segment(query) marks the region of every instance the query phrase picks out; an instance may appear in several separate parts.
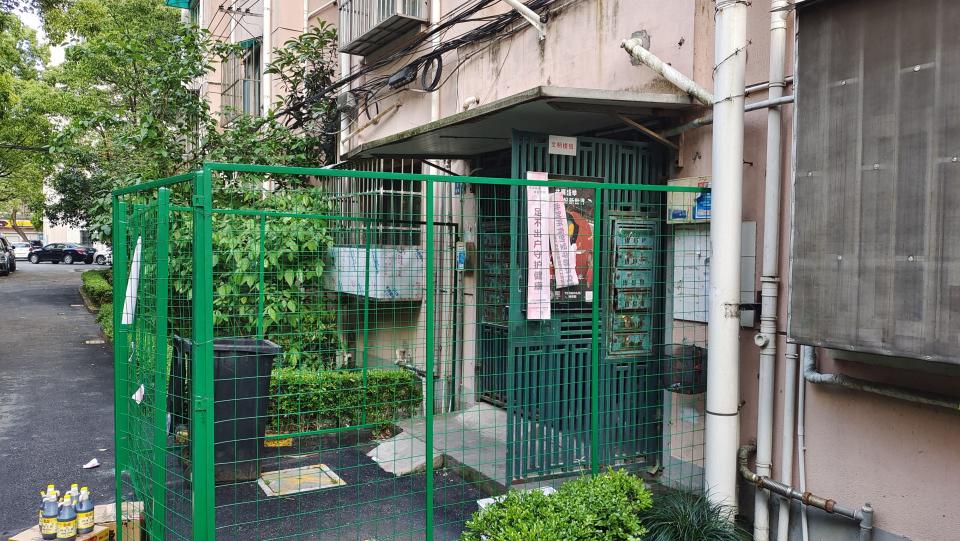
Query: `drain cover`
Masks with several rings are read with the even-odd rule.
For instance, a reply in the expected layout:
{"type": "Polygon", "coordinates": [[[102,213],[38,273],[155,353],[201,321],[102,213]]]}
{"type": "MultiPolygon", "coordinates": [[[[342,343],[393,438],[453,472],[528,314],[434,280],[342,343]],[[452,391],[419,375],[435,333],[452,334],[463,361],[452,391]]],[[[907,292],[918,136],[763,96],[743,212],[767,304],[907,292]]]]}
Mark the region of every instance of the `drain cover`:
{"type": "Polygon", "coordinates": [[[271,497],[295,494],[338,486],[342,486],[346,484],[341,478],[324,464],[319,464],[262,473],[258,480],[258,484],[266,495],[271,497]]]}

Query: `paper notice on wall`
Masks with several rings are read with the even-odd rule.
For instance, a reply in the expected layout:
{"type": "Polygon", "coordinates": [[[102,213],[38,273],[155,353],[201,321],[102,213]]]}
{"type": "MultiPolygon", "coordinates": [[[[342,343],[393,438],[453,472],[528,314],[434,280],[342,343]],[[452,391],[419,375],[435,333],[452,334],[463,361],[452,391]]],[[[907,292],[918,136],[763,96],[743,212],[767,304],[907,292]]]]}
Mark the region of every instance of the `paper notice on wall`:
{"type": "Polygon", "coordinates": [[[138,237],[133,255],[131,260],[130,269],[125,295],[122,317],[122,324],[127,325],[133,324],[135,311],[137,300],[137,295],[141,262],[142,237],[138,237]]]}
{"type": "MultiPolygon", "coordinates": [[[[526,190],[527,202],[528,268],[527,285],[527,320],[548,320],[551,316],[550,268],[550,233],[551,229],[550,206],[551,197],[547,186],[528,186],[526,190]]],[[[546,173],[529,172],[527,178],[533,180],[546,180],[546,173]]]]}
{"type": "Polygon", "coordinates": [[[558,191],[551,194],[550,209],[551,232],[550,241],[556,286],[559,289],[576,286],[580,283],[576,272],[575,253],[573,262],[571,259],[571,244],[568,230],[568,226],[564,195],[558,191]]]}

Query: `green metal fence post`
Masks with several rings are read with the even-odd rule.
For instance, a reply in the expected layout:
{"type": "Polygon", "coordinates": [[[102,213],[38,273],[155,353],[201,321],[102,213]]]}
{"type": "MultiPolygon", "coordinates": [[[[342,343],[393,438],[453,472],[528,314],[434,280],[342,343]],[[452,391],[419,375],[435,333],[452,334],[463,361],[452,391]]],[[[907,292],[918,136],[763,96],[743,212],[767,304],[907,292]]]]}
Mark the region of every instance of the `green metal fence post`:
{"type": "Polygon", "coordinates": [[[264,315],[265,293],[265,265],[266,215],[260,215],[259,240],[258,275],[258,300],[257,323],[257,338],[262,341],[264,337],[264,315]]]}
{"type": "MultiPolygon", "coordinates": [[[[113,197],[112,240],[114,255],[113,310],[114,342],[114,389],[115,401],[114,405],[115,431],[115,490],[116,516],[121,518],[123,497],[122,482],[123,469],[126,462],[126,454],[128,431],[125,412],[127,391],[124,378],[126,371],[128,345],[122,323],[123,306],[127,279],[126,204],[117,197],[113,197]]],[[[116,541],[122,541],[122,530],[118,528],[116,541]]]]}
{"type": "Polygon", "coordinates": [[[370,277],[372,222],[367,222],[365,229],[365,261],[364,270],[365,274],[364,281],[363,318],[363,340],[361,386],[362,400],[361,425],[367,425],[367,412],[368,406],[367,402],[368,390],[369,336],[370,318],[370,277]]]}
{"type": "Polygon", "coordinates": [[[434,181],[424,181],[426,222],[425,243],[426,252],[425,257],[425,298],[426,312],[425,349],[426,355],[425,378],[426,388],[425,411],[426,423],[425,446],[426,475],[425,479],[426,499],[425,509],[426,523],[426,541],[432,541],[434,532],[434,469],[433,458],[434,436],[434,303],[434,259],[435,255],[434,238],[434,181]]]}
{"type": "Polygon", "coordinates": [[[166,510],[167,408],[167,354],[169,271],[169,240],[170,218],[169,214],[170,190],[166,187],[158,189],[155,248],[156,258],[155,296],[156,300],[155,360],[154,405],[154,428],[153,501],[152,519],[149,530],[151,540],[163,541],[165,534],[166,510]]]}
{"type": "Polygon", "coordinates": [[[600,357],[600,329],[601,279],[604,274],[603,263],[602,237],[603,225],[603,192],[602,188],[596,188],[594,205],[593,282],[591,354],[590,396],[591,410],[590,424],[591,474],[597,474],[600,470],[600,455],[599,446],[600,426],[599,401],[600,357]]]}
{"type": "Polygon", "coordinates": [[[192,323],[193,343],[191,369],[191,443],[193,510],[193,540],[198,541],[213,541],[215,537],[214,434],[213,330],[212,259],[212,174],[210,168],[204,167],[203,171],[195,174],[193,186],[193,292],[192,323]]]}

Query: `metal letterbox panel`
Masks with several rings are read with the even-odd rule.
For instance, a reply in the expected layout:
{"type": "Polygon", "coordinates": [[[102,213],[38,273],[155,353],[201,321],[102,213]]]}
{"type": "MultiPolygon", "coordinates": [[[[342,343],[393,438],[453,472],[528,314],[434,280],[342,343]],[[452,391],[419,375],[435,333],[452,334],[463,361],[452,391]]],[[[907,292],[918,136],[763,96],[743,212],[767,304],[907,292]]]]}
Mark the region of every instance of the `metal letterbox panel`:
{"type": "Polygon", "coordinates": [[[648,249],[654,249],[656,245],[655,227],[646,225],[624,225],[617,227],[616,234],[616,246],[618,249],[622,247],[636,247],[648,249]]]}
{"type": "Polygon", "coordinates": [[[651,333],[647,332],[638,332],[636,333],[617,333],[612,336],[609,342],[609,352],[617,354],[649,354],[652,350],[652,342],[651,333]]]}
{"type": "Polygon", "coordinates": [[[627,290],[617,291],[615,298],[615,310],[650,310],[652,306],[652,291],[646,288],[645,289],[627,290]]]}
{"type": "Polygon", "coordinates": [[[654,250],[637,248],[622,248],[617,250],[615,265],[618,268],[650,269],[654,268],[655,253],[654,250]]]}
{"type": "Polygon", "coordinates": [[[652,327],[652,317],[648,314],[640,312],[641,313],[630,313],[616,314],[610,317],[610,321],[611,331],[615,332],[630,331],[628,332],[646,331],[650,331],[652,327]]]}
{"type": "Polygon", "coordinates": [[[637,288],[644,287],[648,288],[653,286],[654,280],[654,274],[652,269],[625,269],[623,270],[617,269],[614,274],[614,287],[619,288],[637,288]]]}

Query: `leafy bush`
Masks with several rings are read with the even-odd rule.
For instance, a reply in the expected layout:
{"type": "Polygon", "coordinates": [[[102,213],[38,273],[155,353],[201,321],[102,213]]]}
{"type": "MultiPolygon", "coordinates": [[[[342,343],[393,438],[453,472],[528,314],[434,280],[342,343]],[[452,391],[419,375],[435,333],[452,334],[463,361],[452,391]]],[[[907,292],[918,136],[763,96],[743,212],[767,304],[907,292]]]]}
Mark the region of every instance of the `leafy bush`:
{"type": "Polygon", "coordinates": [[[100,305],[96,320],[100,325],[105,335],[112,341],[114,337],[113,306],[112,302],[107,302],[100,305]]]}
{"type": "Polygon", "coordinates": [[[604,540],[613,541],[641,539],[646,531],[639,515],[652,506],[652,497],[642,480],[622,470],[611,470],[593,477],[585,477],[562,484],[554,494],[546,495],[539,491],[511,491],[499,502],[479,511],[467,523],[462,539],[466,541],[496,540],[501,541],[517,541],[534,539],[538,541],[571,540],[604,540]]]}
{"type": "Polygon", "coordinates": [[[81,278],[83,283],[82,288],[84,292],[90,300],[98,306],[111,301],[113,292],[111,284],[104,275],[104,271],[98,270],[90,270],[82,273],[81,278]]]}
{"type": "Polygon", "coordinates": [[[729,513],[723,506],[710,502],[707,496],[673,491],[657,497],[654,506],[646,510],[641,517],[648,531],[646,539],[653,541],[741,541],[749,538],[748,534],[729,521],[729,513]]]}
{"type": "MultiPolygon", "coordinates": [[[[323,293],[322,278],[325,260],[333,241],[324,219],[269,216],[263,225],[256,215],[215,214],[212,238],[214,289],[214,335],[220,337],[253,337],[258,335],[260,286],[260,246],[261,224],[264,228],[263,308],[262,315],[264,337],[282,346],[284,366],[316,370],[332,368],[341,345],[336,326],[336,315],[323,293]]],[[[307,189],[261,192],[263,180],[218,191],[217,207],[312,213],[323,213],[327,207],[327,201],[321,190],[307,189]]],[[[172,223],[170,273],[173,283],[171,295],[171,316],[177,333],[189,335],[190,329],[176,326],[189,324],[192,293],[192,221],[185,219],[172,223]]]]}
{"type": "Polygon", "coordinates": [[[295,432],[358,425],[363,422],[363,412],[366,411],[366,423],[385,424],[412,414],[420,404],[422,396],[420,380],[415,374],[404,370],[372,369],[367,371],[366,393],[364,392],[363,375],[359,370],[335,370],[313,371],[294,368],[278,368],[273,371],[271,380],[270,429],[278,433],[295,432]]]}

